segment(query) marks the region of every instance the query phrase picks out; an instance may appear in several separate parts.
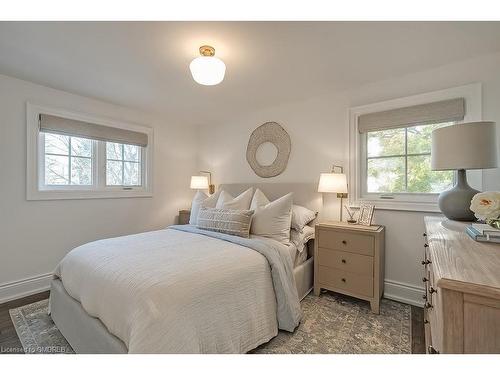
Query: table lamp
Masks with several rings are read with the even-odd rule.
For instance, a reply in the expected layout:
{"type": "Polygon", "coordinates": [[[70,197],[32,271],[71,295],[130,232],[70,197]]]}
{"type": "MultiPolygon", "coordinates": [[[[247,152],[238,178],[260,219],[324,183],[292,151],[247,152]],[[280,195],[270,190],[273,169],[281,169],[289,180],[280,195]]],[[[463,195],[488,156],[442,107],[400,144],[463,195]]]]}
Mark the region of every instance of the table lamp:
{"type": "Polygon", "coordinates": [[[215,191],[215,185],[211,183],[211,172],[207,171],[200,171],[200,173],[204,173],[209,175],[208,176],[200,175],[192,176],[191,179],[190,188],[192,189],[203,190],[207,190],[208,188],[209,194],[213,194],[215,191]]]}
{"type": "Polygon", "coordinates": [[[441,193],[438,200],[439,208],[446,217],[452,220],[465,221],[475,221],[474,213],[470,209],[470,204],[473,196],[479,192],[468,185],[466,174],[467,169],[479,169],[496,168],[498,164],[497,157],[496,123],[483,121],[458,124],[439,128],[432,131],[431,170],[457,170],[457,179],[454,187],[441,193]]]}
{"type": "Polygon", "coordinates": [[[342,221],[342,212],[343,208],[342,199],[348,197],[347,182],[346,176],[343,172],[343,167],[334,165],[332,167],[331,173],[321,173],[319,182],[318,187],[318,192],[323,193],[336,193],[338,198],[340,198],[340,221],[342,221]],[[334,168],[338,168],[341,172],[336,173],[334,168]]]}

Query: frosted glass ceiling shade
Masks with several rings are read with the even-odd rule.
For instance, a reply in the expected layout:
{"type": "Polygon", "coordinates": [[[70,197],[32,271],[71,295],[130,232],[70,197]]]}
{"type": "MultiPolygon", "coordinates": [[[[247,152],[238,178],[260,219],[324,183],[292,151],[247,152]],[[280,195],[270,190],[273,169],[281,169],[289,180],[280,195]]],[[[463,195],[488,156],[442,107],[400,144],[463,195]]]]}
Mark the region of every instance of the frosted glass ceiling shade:
{"type": "Polygon", "coordinates": [[[190,69],[193,79],[198,83],[202,85],[217,85],[224,79],[226,67],[223,61],[215,57],[215,48],[205,45],[200,47],[199,51],[201,56],[194,59],[190,64],[190,69]]]}
{"type": "Polygon", "coordinates": [[[432,170],[484,169],[489,168],[496,168],[498,164],[497,158],[496,127],[495,122],[471,122],[439,128],[432,131],[431,166],[432,170]]]}
{"type": "Polygon", "coordinates": [[[346,175],[342,173],[320,173],[320,179],[318,187],[318,192],[323,193],[348,193],[347,186],[347,182],[346,175]]]}
{"type": "Polygon", "coordinates": [[[201,190],[208,189],[209,187],[209,181],[207,176],[192,176],[191,179],[190,188],[193,189],[197,189],[201,190]]]}

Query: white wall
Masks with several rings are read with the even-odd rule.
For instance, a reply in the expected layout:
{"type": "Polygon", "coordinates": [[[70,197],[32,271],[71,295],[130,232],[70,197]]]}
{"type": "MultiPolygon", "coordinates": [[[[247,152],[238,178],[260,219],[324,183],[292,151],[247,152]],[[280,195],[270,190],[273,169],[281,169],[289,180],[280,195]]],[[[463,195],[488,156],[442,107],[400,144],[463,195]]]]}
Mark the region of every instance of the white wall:
{"type": "MultiPolygon", "coordinates": [[[[264,180],[253,173],[246,161],[245,152],[249,136],[256,127],[267,121],[278,121],[289,132],[292,142],[292,149],[287,169],[279,176],[266,180],[270,182],[316,182],[320,172],[328,171],[333,162],[348,166],[348,148],[349,108],[361,105],[478,82],[483,82],[483,119],[495,121],[500,124],[500,53],[482,58],[444,66],[439,68],[365,86],[346,92],[333,92],[300,102],[291,103],[248,113],[222,124],[199,127],[199,167],[215,171],[215,183],[246,182],[255,182],[264,180]]],[[[413,303],[421,303],[421,271],[423,217],[427,213],[376,210],[374,221],[386,226],[386,296],[413,303]]],[[[483,190],[500,190],[500,169],[485,171],[483,175],[483,190]]]]}
{"type": "Polygon", "coordinates": [[[0,273],[0,302],[47,287],[51,273],[61,258],[74,247],[93,240],[162,228],[173,223],[179,210],[188,207],[192,192],[188,189],[189,178],[196,170],[196,131],[194,127],[179,126],[157,116],[52,89],[0,75],[0,273]],[[153,198],[90,199],[82,200],[26,201],[26,101],[109,118],[148,125],[154,128],[154,155],[153,198]]]}

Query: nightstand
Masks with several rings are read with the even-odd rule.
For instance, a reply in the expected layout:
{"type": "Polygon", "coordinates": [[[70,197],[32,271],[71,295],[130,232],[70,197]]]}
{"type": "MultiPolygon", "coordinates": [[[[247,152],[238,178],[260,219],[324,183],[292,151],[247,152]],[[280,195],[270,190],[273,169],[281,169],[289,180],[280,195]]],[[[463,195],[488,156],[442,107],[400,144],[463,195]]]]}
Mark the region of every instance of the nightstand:
{"type": "Polygon", "coordinates": [[[179,212],[179,216],[178,223],[181,225],[189,224],[191,210],[180,210],[179,212]]]}
{"type": "Polygon", "coordinates": [[[321,288],[359,298],[370,302],[372,312],[379,314],[380,299],[383,293],[384,278],[385,228],[381,226],[366,226],[336,222],[324,222],[315,225],[314,274],[314,294],[319,296],[321,288]]]}

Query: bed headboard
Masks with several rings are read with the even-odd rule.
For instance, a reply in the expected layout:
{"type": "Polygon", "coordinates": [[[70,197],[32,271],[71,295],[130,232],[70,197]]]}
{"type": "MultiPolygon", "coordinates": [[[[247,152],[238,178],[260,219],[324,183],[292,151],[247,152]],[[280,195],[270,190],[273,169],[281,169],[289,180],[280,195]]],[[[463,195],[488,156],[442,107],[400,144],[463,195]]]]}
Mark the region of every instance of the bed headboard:
{"type": "Polygon", "coordinates": [[[319,212],[319,217],[321,214],[323,203],[322,194],[317,192],[317,183],[233,183],[231,184],[220,184],[218,188],[220,191],[222,189],[235,196],[251,187],[258,188],[266,195],[269,200],[274,200],[292,191],[294,204],[300,205],[308,208],[311,210],[319,212]]]}

